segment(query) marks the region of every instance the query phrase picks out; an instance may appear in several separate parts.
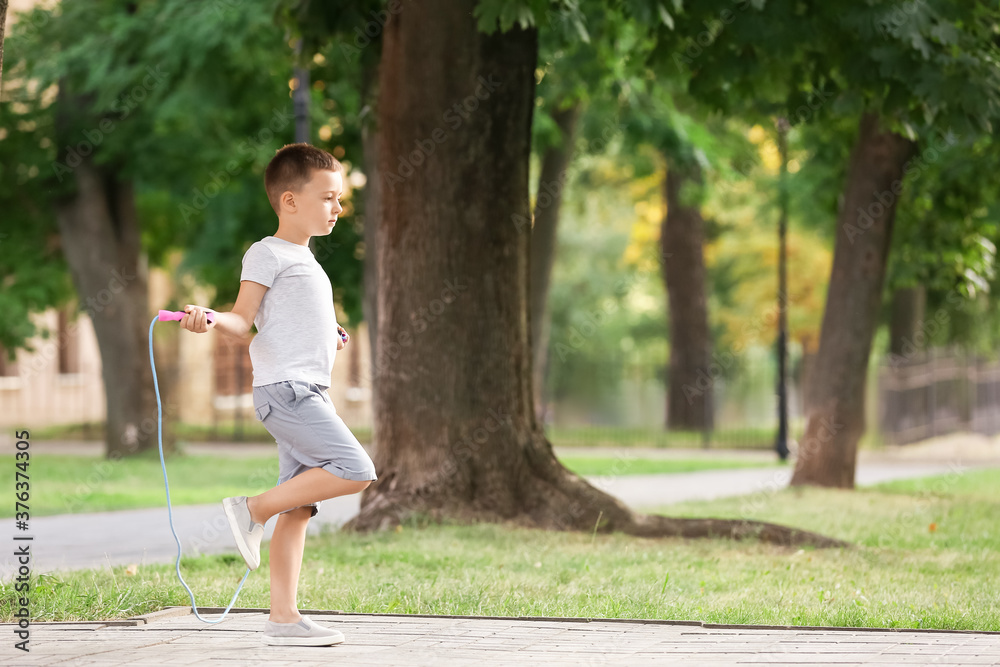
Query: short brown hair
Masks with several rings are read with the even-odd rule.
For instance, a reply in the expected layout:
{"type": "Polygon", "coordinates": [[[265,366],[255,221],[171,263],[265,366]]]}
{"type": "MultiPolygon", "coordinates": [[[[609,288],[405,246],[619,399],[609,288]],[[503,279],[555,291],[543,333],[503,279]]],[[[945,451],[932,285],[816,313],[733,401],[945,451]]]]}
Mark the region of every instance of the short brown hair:
{"type": "Polygon", "coordinates": [[[328,152],[306,143],[293,143],[285,146],[278,150],[266,168],[264,177],[267,196],[275,212],[280,213],[280,196],[287,191],[297,192],[311,179],[313,170],[324,170],[343,173],[343,165],[328,152]]]}

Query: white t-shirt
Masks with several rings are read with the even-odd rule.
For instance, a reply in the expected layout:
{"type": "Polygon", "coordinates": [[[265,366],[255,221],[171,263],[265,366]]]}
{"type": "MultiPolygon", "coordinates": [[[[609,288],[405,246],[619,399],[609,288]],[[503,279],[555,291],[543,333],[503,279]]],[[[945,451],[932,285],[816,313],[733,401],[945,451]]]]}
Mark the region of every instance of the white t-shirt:
{"type": "Polygon", "coordinates": [[[253,387],[289,380],[302,380],[329,388],[339,337],[330,280],[308,247],[268,236],[250,246],[243,258],[241,280],[249,280],[269,287],[263,298],[254,321],[258,331],[252,340],[249,349],[253,370],[253,387]]]}

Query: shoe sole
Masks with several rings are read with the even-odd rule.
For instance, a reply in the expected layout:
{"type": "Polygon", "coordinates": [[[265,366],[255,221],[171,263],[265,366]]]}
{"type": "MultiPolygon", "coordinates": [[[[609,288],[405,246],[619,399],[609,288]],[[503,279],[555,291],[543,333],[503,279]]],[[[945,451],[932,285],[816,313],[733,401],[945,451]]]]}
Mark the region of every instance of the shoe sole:
{"type": "Polygon", "coordinates": [[[224,503],[224,510],[240,555],[244,558],[246,564],[251,571],[257,569],[259,562],[253,565],[252,554],[249,554],[249,548],[246,543],[242,538],[242,532],[238,525],[231,503],[224,503]]]}
{"type": "Polygon", "coordinates": [[[298,646],[315,647],[335,645],[344,642],[344,636],[331,638],[311,637],[274,637],[264,636],[263,643],[267,645],[284,646],[298,646]]]}

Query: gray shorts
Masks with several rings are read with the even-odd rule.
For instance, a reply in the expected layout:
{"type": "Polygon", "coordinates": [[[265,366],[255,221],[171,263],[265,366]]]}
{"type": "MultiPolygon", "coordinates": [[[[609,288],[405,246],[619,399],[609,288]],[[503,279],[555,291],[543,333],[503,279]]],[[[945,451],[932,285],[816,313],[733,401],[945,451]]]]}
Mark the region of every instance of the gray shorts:
{"type": "MultiPolygon", "coordinates": [[[[377,480],[375,468],[366,451],[339,416],[324,386],[299,380],[289,380],[266,385],[253,387],[253,401],[257,417],[276,441],[279,459],[278,485],[312,468],[322,468],[343,479],[355,481],[377,480]]],[[[312,513],[314,517],[321,503],[314,503],[312,513]]]]}

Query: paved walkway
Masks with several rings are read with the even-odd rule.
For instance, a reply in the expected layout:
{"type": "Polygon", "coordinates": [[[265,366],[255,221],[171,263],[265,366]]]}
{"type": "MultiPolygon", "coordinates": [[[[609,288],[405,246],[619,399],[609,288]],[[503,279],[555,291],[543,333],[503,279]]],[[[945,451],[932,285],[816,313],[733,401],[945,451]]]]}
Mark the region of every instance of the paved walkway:
{"type": "MultiPolygon", "coordinates": [[[[793,471],[792,464],[777,468],[737,469],[656,475],[599,476],[587,478],[596,486],[619,498],[631,507],[638,509],[652,509],[687,500],[704,500],[778,490],[787,487],[793,471]]],[[[856,470],[856,484],[861,487],[897,479],[905,479],[946,473],[966,468],[950,463],[859,463],[856,470]]]]}
{"type": "MultiPolygon", "coordinates": [[[[693,622],[627,621],[575,619],[532,619],[341,614],[334,612],[307,612],[315,621],[341,629],[347,640],[338,646],[318,648],[264,646],[260,641],[265,615],[258,609],[232,614],[220,624],[208,627],[189,614],[169,616],[185,609],[171,609],[122,625],[99,624],[34,624],[31,629],[30,653],[13,656],[13,665],[209,665],[272,666],[336,664],[379,667],[434,666],[518,667],[537,665],[564,667],[592,667],[616,665],[729,665],[741,664],[834,665],[904,664],[917,665],[1000,665],[1000,633],[931,632],[822,628],[818,629],[712,625],[693,622]]],[[[10,665],[12,627],[0,626],[7,643],[0,651],[0,661],[10,665]]]]}

